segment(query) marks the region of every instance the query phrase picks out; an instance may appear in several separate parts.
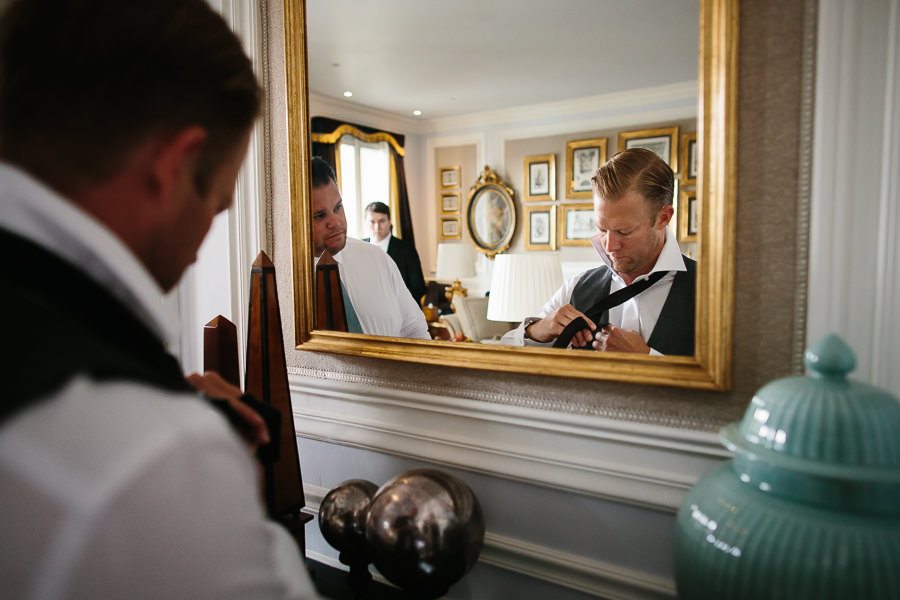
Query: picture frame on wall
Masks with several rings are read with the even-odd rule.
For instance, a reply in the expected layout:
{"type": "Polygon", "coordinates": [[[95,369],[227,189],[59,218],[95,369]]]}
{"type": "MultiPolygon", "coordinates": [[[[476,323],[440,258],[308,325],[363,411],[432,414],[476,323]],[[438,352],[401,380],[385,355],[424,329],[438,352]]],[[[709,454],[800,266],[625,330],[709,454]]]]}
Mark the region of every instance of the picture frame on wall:
{"type": "Polygon", "coordinates": [[[699,228],[699,203],[696,190],[683,190],[679,193],[678,210],[678,240],[681,242],[696,242],[699,228]]]}
{"type": "Polygon", "coordinates": [[[547,155],[529,156],[524,158],[524,193],[523,202],[548,201],[555,201],[556,194],[555,154],[545,154],[547,155]]]}
{"type": "Polygon", "coordinates": [[[683,134],[681,140],[681,157],[680,161],[682,169],[681,180],[684,185],[696,185],[699,172],[697,146],[697,133],[691,133],[683,134]]]}
{"type": "Polygon", "coordinates": [[[440,185],[441,189],[449,189],[458,188],[460,184],[460,166],[453,166],[451,167],[440,167],[439,170],[440,185]]]}
{"type": "Polygon", "coordinates": [[[618,137],[618,151],[634,148],[646,148],[653,151],[669,165],[674,173],[679,173],[679,126],[672,126],[663,128],[649,129],[619,132],[618,137]]]}
{"type": "Polygon", "coordinates": [[[461,238],[460,217],[445,217],[441,219],[441,239],[457,239],[461,238]]]}
{"type": "Polygon", "coordinates": [[[593,203],[579,203],[577,204],[564,204],[559,206],[560,213],[559,218],[560,224],[558,228],[558,246],[587,246],[591,245],[589,238],[597,232],[594,219],[593,203]]]}
{"type": "Polygon", "coordinates": [[[567,198],[580,199],[592,197],[592,186],[591,179],[598,169],[607,159],[607,138],[596,138],[598,139],[575,140],[567,143],[566,164],[567,182],[567,198]]]}
{"type": "Polygon", "coordinates": [[[551,205],[524,207],[526,228],[524,250],[535,251],[550,251],[556,249],[556,207],[551,205]]]}
{"type": "Polygon", "coordinates": [[[441,193],[441,211],[444,213],[452,213],[459,212],[460,208],[460,193],[441,193]]]}

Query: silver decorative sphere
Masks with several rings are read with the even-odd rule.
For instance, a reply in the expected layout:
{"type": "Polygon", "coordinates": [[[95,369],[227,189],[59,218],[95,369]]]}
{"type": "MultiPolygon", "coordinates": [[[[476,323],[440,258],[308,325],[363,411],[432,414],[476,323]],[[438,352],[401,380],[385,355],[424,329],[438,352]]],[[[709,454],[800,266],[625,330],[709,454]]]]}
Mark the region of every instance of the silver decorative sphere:
{"type": "Polygon", "coordinates": [[[376,484],[362,479],[351,479],[341,483],[329,491],[321,501],[318,518],[319,526],[325,540],[333,547],[341,552],[360,552],[365,550],[365,526],[370,501],[377,490],[376,484]]]}
{"type": "Polygon", "coordinates": [[[369,554],[380,573],[390,581],[419,598],[439,598],[475,564],[483,544],[485,530],[481,508],[472,490],[458,478],[438,470],[422,468],[404,472],[381,486],[370,503],[366,525],[366,540],[369,554]]]}

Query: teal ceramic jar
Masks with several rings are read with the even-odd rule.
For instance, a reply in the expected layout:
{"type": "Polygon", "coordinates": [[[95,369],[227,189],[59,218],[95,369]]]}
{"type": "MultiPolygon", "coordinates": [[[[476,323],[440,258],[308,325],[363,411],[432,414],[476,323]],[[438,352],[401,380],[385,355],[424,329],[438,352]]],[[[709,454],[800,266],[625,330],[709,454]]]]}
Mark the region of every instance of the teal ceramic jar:
{"type": "Polygon", "coordinates": [[[777,380],[761,388],[752,400],[741,422],[724,427],[719,436],[735,458],[704,476],[689,492],[678,513],[675,543],[675,577],[679,598],[756,599],[900,599],[900,405],[897,398],[877,388],[848,380],[847,375],[855,366],[855,356],[839,337],[830,334],[805,353],[809,375],[777,380]]]}

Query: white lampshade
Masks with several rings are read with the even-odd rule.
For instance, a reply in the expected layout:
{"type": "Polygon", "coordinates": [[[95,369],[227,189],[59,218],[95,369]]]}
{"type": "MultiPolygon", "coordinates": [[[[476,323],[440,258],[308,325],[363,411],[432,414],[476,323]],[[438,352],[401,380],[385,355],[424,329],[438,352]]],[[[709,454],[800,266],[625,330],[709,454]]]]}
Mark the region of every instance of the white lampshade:
{"type": "Polygon", "coordinates": [[[558,254],[542,253],[530,253],[526,254],[500,254],[495,256],[487,312],[487,320],[517,322],[529,316],[536,316],[544,305],[562,284],[562,270],[558,254]]]}
{"type": "Polygon", "coordinates": [[[475,276],[475,258],[473,246],[468,243],[439,243],[438,248],[435,280],[455,280],[475,276]]]}

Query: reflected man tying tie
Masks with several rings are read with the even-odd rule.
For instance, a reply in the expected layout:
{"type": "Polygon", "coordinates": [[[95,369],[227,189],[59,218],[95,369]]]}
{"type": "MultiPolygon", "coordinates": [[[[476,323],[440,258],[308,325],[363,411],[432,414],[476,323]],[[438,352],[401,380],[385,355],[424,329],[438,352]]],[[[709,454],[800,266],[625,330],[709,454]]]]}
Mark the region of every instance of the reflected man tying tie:
{"type": "Polygon", "coordinates": [[[504,335],[502,343],[510,345],[541,345],[657,355],[693,355],[696,283],[696,262],[681,254],[676,238],[668,226],[673,216],[674,175],[670,167],[652,151],[640,148],[621,151],[600,167],[592,179],[595,221],[598,231],[590,240],[605,264],[569,278],[543,307],[539,315],[527,318],[515,329],[504,335]]]}
{"type": "Polygon", "coordinates": [[[328,163],[319,157],[314,157],[311,162],[313,243],[315,264],[326,257],[322,255],[327,252],[338,265],[343,292],[348,331],[373,335],[426,339],[431,339],[424,314],[407,289],[396,265],[390,257],[374,245],[347,236],[347,227],[342,198],[337,186],[334,171],[328,163]]]}

